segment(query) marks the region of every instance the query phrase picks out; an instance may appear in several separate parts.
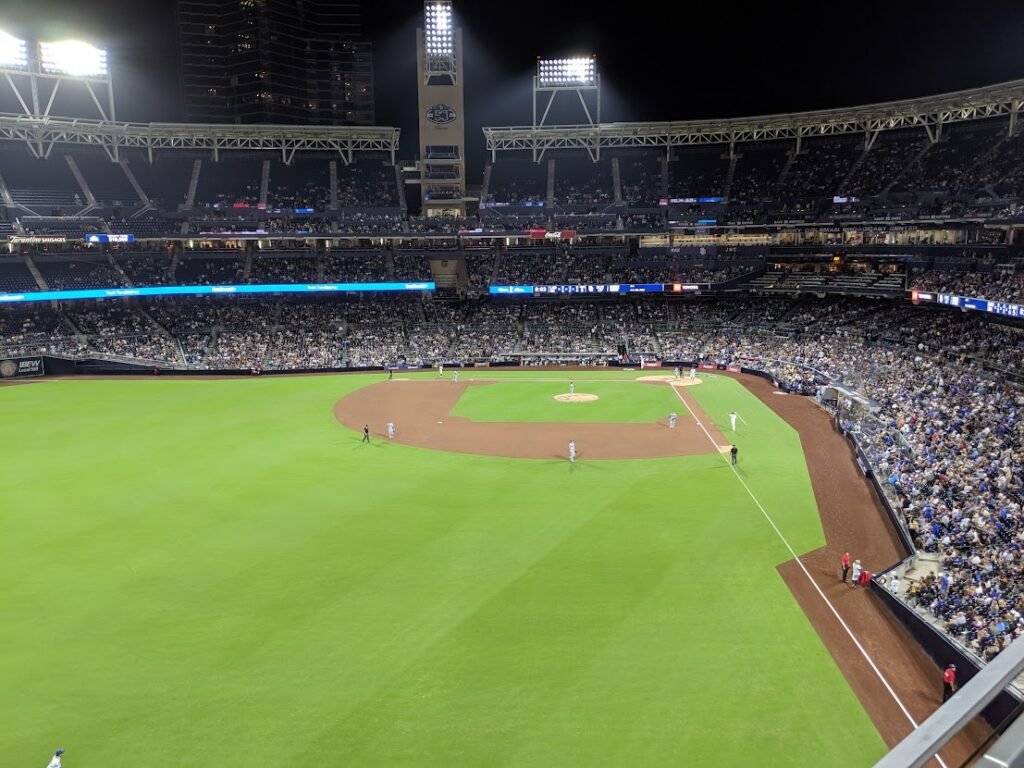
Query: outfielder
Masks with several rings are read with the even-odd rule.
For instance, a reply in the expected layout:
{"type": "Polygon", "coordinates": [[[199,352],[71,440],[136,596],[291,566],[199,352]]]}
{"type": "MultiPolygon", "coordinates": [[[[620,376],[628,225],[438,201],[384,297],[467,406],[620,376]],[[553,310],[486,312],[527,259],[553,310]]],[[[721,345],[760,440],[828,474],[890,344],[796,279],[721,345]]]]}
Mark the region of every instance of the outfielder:
{"type": "Polygon", "coordinates": [[[734,412],[730,412],[729,417],[732,431],[736,431],[736,426],[737,414],[734,412]]]}
{"type": "Polygon", "coordinates": [[[570,462],[574,464],[577,455],[575,442],[571,439],[568,444],[568,453],[570,462]]]}
{"type": "Polygon", "coordinates": [[[677,415],[674,411],[669,414],[669,428],[674,429],[676,425],[677,415]]]}
{"type": "Polygon", "coordinates": [[[52,759],[48,764],[47,768],[62,768],[62,761],[61,757],[65,751],[62,749],[57,749],[52,759]]]}
{"type": "Polygon", "coordinates": [[[389,440],[394,440],[396,430],[393,422],[387,422],[387,436],[389,440]]]}

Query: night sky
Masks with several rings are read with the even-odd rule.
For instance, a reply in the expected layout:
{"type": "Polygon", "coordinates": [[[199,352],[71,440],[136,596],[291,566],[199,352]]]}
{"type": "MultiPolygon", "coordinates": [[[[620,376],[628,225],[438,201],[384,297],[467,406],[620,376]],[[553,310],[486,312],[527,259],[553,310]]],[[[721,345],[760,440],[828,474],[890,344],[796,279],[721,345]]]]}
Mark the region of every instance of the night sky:
{"type": "MultiPolygon", "coordinates": [[[[602,77],[603,120],[660,120],[738,116],[844,106],[939,93],[1024,77],[1024,2],[927,2],[900,0],[837,3],[757,2],[751,11],[729,2],[615,2],[613,14],[597,14],[594,3],[523,0],[496,2],[455,0],[456,15],[464,29],[468,139],[482,149],[479,126],[530,123],[530,79],[537,57],[595,52],[602,77]]],[[[5,0],[0,27],[27,38],[74,36],[111,48],[120,119],[147,121],[180,120],[173,0],[5,0]]],[[[423,17],[421,0],[364,0],[364,33],[375,45],[377,123],[402,127],[404,156],[415,154],[415,29],[423,17]]]]}

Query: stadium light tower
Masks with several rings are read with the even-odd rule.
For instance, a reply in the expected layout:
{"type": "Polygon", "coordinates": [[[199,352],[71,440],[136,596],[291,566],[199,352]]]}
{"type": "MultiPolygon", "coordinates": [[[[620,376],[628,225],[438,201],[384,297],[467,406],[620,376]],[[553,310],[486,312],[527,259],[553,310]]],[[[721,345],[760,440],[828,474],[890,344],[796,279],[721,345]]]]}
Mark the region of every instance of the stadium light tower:
{"type": "Polygon", "coordinates": [[[597,125],[600,121],[600,80],[594,56],[555,59],[537,58],[537,72],[534,79],[533,127],[539,127],[544,125],[555,98],[560,92],[575,92],[579,98],[588,125],[597,125]],[[538,97],[542,94],[549,94],[543,113],[538,122],[537,113],[538,97]],[[593,115],[586,99],[587,94],[594,96],[593,115]]]}
{"type": "MultiPolygon", "coordinates": [[[[544,125],[557,95],[563,92],[575,92],[578,97],[586,124],[592,126],[600,124],[600,79],[596,63],[596,57],[592,55],[553,59],[537,58],[537,71],[533,78],[533,118],[532,125],[535,129],[544,125]],[[543,110],[538,121],[538,102],[547,97],[543,110]],[[588,104],[588,95],[592,103],[588,104]]],[[[538,158],[535,148],[533,160],[537,162],[538,158]]]]}
{"type": "Polygon", "coordinates": [[[26,41],[19,39],[8,33],[0,31],[0,67],[13,69],[21,71],[28,68],[28,53],[26,41]]]}
{"type": "Polygon", "coordinates": [[[417,30],[418,103],[419,121],[419,157],[416,178],[407,183],[419,184],[423,216],[451,215],[463,216],[465,212],[465,134],[462,41],[461,30],[456,27],[451,0],[424,0],[424,27],[417,30]]]}
{"type": "MultiPolygon", "coordinates": [[[[54,114],[54,105],[60,90],[84,89],[90,97],[101,120],[105,122],[116,122],[114,93],[107,51],[85,42],[73,40],[30,43],[0,30],[0,76],[8,86],[23,114],[36,119],[46,118],[54,114]]],[[[41,141],[28,143],[31,152],[40,158],[48,156],[53,144],[44,145],[41,141]]],[[[90,110],[75,109],[70,111],[78,114],[61,114],[62,117],[95,119],[96,114],[81,114],[90,110]]],[[[117,147],[116,143],[107,151],[113,160],[117,160],[117,147]]]]}

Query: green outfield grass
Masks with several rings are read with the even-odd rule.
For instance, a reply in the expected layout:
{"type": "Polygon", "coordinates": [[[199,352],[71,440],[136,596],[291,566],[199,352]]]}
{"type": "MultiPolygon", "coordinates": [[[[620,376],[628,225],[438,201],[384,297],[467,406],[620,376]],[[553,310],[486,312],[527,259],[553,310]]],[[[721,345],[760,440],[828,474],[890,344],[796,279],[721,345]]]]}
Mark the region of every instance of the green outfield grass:
{"type": "Polygon", "coordinates": [[[681,415],[687,411],[669,386],[635,382],[584,380],[575,383],[575,393],[596,395],[598,400],[568,403],[555,400],[555,396],[568,393],[567,381],[528,379],[502,380],[468,387],[450,414],[480,422],[605,423],[648,423],[666,419],[671,411],[681,415]]]}
{"type": "MultiPolygon", "coordinates": [[[[581,462],[514,460],[433,451],[377,441],[367,446],[331,416],[335,399],[380,375],[193,381],[63,381],[1,388],[0,607],[4,637],[0,663],[0,766],[43,765],[56,747],[66,748],[68,768],[125,766],[486,765],[561,766],[634,765],[868,765],[885,753],[883,742],[774,568],[790,556],[719,455],[640,461],[581,462]]],[[[798,551],[822,545],[822,533],[796,435],[734,381],[718,377],[690,390],[721,428],[734,408],[750,422],[737,435],[742,474],[798,551]]]]}

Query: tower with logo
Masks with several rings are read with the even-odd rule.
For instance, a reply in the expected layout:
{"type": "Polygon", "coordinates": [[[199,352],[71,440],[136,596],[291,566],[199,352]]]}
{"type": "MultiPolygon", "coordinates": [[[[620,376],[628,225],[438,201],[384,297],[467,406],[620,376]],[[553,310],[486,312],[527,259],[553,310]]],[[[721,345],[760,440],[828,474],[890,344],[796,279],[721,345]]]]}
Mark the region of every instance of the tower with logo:
{"type": "Polygon", "coordinates": [[[451,0],[426,0],[424,7],[424,27],[417,30],[418,101],[419,117],[419,177],[423,216],[465,215],[465,132],[461,29],[455,27],[451,0]]]}

